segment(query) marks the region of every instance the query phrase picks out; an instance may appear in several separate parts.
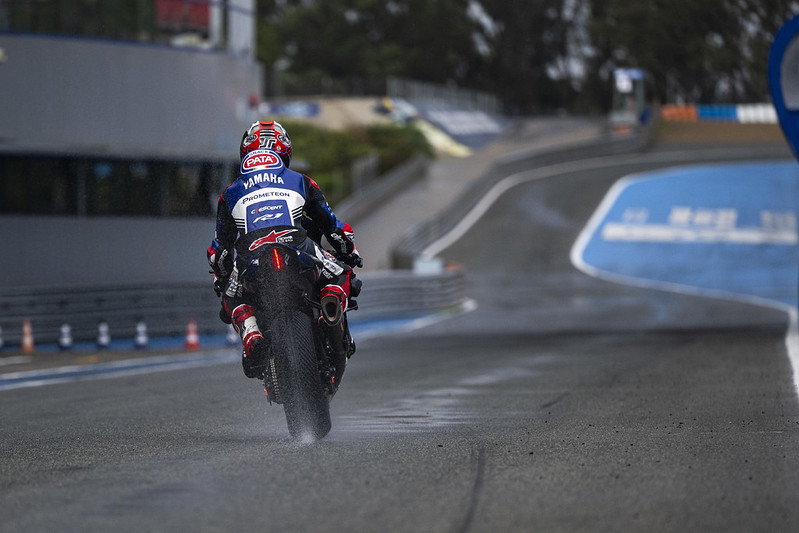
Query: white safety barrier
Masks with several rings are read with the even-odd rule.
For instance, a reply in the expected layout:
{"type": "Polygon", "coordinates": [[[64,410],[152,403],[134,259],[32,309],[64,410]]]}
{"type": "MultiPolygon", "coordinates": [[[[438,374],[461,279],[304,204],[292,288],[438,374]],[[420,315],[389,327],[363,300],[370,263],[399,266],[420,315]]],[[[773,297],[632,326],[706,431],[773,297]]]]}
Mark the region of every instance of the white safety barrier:
{"type": "Polygon", "coordinates": [[[743,104],[736,106],[738,122],[743,123],[778,123],[776,111],[773,105],[769,103],[762,103],[760,104],[743,104]]]}
{"type": "Polygon", "coordinates": [[[98,324],[98,331],[96,343],[98,349],[106,349],[110,347],[111,340],[109,324],[105,320],[101,320],[98,324]]]}
{"type": "Polygon", "coordinates": [[[149,340],[146,323],[142,320],[139,320],[136,325],[134,340],[134,349],[143,349],[147,348],[149,340]]]}
{"type": "Polygon", "coordinates": [[[63,323],[60,328],[60,332],[58,342],[58,346],[60,350],[64,351],[72,349],[73,344],[73,340],[71,326],[67,323],[63,323]]]}

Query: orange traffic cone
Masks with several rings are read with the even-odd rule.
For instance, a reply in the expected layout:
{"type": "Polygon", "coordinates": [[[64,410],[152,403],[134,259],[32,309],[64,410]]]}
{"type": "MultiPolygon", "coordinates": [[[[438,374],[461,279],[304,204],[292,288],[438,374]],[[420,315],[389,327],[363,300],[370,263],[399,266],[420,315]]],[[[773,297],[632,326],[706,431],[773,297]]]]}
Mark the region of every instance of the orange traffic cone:
{"type": "Polygon", "coordinates": [[[194,350],[199,349],[200,345],[196,322],[192,317],[188,322],[187,329],[186,338],[184,348],[188,350],[194,350]]]}
{"type": "Polygon", "coordinates": [[[26,354],[30,354],[35,352],[34,342],[32,328],[30,320],[26,318],[23,320],[22,331],[21,348],[21,352],[26,354]]]}

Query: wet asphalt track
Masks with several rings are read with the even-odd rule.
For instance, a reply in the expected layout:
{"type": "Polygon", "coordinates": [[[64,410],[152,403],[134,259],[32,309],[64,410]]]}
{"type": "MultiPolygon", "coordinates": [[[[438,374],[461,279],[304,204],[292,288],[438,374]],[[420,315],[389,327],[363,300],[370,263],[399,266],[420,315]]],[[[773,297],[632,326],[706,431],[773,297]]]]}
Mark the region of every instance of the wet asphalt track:
{"type": "Polygon", "coordinates": [[[0,531],[419,531],[452,532],[543,531],[799,531],[799,409],[785,346],[786,314],[756,306],[621,286],[588,277],[572,267],[567,256],[572,243],[610,185],[625,174],[664,165],[649,156],[620,156],[614,165],[526,183],[500,198],[471,232],[443,253],[466,267],[478,310],[413,334],[362,341],[332,407],[334,430],[316,445],[289,442],[281,409],[267,406],[262,391],[233,364],[0,392],[0,531]]]}

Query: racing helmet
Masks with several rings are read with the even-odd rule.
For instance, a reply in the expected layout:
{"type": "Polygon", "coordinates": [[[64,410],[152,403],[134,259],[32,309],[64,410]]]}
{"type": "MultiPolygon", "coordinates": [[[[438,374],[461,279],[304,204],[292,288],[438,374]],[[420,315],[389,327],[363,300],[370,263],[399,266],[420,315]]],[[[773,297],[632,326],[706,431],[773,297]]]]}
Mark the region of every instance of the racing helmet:
{"type": "Polygon", "coordinates": [[[292,154],[292,147],[290,138],[284,127],[276,121],[258,121],[253,123],[243,135],[240,147],[240,156],[242,160],[249,152],[260,149],[268,149],[277,153],[281,158],[286,166],[289,166],[292,154]]]}

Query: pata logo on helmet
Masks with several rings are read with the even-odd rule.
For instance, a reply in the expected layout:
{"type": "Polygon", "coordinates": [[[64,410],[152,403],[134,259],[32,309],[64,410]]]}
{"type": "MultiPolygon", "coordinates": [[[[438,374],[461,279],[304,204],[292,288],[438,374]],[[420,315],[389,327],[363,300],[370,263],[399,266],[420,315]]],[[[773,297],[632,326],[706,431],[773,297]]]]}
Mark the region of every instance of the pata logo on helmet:
{"type": "Polygon", "coordinates": [[[267,152],[255,151],[257,152],[252,152],[246,156],[242,163],[242,172],[250,172],[258,170],[262,170],[279,168],[283,166],[282,161],[278,155],[272,152],[267,152]]]}

